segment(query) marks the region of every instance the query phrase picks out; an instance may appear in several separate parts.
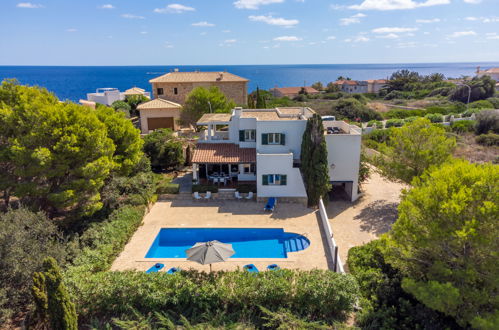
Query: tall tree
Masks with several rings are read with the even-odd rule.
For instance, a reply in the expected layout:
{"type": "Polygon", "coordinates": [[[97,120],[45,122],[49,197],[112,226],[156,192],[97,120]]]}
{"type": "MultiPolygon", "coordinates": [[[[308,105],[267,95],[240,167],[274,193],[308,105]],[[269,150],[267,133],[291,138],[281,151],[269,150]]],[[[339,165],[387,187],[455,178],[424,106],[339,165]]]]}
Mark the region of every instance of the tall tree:
{"type": "Polygon", "coordinates": [[[262,93],[258,87],[257,87],[255,96],[256,100],[256,109],[265,109],[266,107],[266,100],[265,93],[262,93]]]}
{"type": "MultiPolygon", "coordinates": [[[[112,157],[115,150],[113,142],[107,135],[106,127],[97,117],[91,109],[71,103],[54,103],[53,97],[48,97],[46,92],[37,88],[16,85],[6,81],[0,88],[0,95],[8,94],[13,97],[3,99],[0,105],[0,166],[7,171],[2,174],[4,178],[0,182],[0,190],[8,191],[21,199],[23,203],[45,210],[51,214],[71,211],[80,214],[91,214],[102,207],[99,192],[113,167],[112,157]]],[[[10,195],[4,195],[7,202],[10,195]]]]}
{"type": "Polygon", "coordinates": [[[496,296],[499,289],[499,265],[498,261],[499,241],[499,227],[497,223],[499,216],[499,168],[492,164],[472,164],[463,160],[455,160],[413,181],[413,188],[403,194],[399,209],[399,217],[389,236],[389,262],[401,271],[405,277],[402,282],[403,288],[429,307],[453,317],[463,327],[471,326],[480,329],[499,329],[499,301],[496,296]]]}
{"type": "Polygon", "coordinates": [[[48,321],[51,329],[72,330],[77,330],[78,328],[76,309],[63,282],[61,271],[55,259],[48,257],[43,262],[43,271],[35,273],[33,277],[33,283],[32,292],[36,307],[37,314],[42,321],[48,321]]]}
{"type": "Polygon", "coordinates": [[[157,170],[166,169],[182,165],[185,161],[183,153],[183,147],[182,142],[177,139],[173,136],[173,132],[169,129],[159,129],[150,134],[147,135],[144,140],[144,151],[151,161],[151,166],[157,170]]]}
{"type": "Polygon", "coordinates": [[[449,99],[453,101],[459,101],[465,103],[468,101],[468,95],[470,98],[470,102],[486,99],[493,96],[495,92],[496,81],[491,78],[491,77],[487,75],[479,78],[477,76],[470,81],[466,83],[471,89],[464,85],[460,85],[455,88],[453,92],[449,95],[449,99]]]}
{"type": "Polygon", "coordinates": [[[308,197],[308,206],[310,207],[318,205],[320,198],[327,194],[330,188],[329,179],[329,173],[327,157],[327,147],[324,136],[324,130],[321,117],[315,113],[311,118],[308,119],[306,129],[303,135],[301,150],[301,167],[307,193],[308,197]]]}
{"type": "Polygon", "coordinates": [[[447,136],[445,129],[433,124],[428,119],[420,118],[413,122],[392,131],[392,135],[386,145],[382,147],[383,154],[376,158],[376,162],[383,175],[393,179],[401,180],[409,184],[413,178],[421,175],[432,166],[437,166],[448,160],[451,156],[452,152],[456,145],[455,139],[447,136]]]}
{"type": "Polygon", "coordinates": [[[181,119],[184,124],[195,124],[203,114],[212,112],[215,113],[228,113],[235,107],[235,103],[229,99],[215,86],[208,88],[198,87],[192,90],[188,95],[181,114],[181,119]]]}
{"type": "Polygon", "coordinates": [[[322,82],[319,81],[315,83],[310,86],[318,91],[320,91],[324,90],[324,86],[323,86],[322,82]]]}

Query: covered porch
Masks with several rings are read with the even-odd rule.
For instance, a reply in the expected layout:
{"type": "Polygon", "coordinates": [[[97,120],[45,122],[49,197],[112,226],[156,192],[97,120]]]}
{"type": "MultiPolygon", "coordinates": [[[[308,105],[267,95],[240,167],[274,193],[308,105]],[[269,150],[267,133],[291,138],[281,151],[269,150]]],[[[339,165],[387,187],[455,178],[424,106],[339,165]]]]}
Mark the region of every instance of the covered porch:
{"type": "Polygon", "coordinates": [[[256,150],[253,148],[240,148],[238,145],[229,143],[207,144],[197,144],[192,157],[193,168],[193,180],[200,183],[211,184],[218,184],[226,186],[230,186],[235,185],[239,182],[244,181],[248,181],[252,182],[256,181],[256,150]]]}

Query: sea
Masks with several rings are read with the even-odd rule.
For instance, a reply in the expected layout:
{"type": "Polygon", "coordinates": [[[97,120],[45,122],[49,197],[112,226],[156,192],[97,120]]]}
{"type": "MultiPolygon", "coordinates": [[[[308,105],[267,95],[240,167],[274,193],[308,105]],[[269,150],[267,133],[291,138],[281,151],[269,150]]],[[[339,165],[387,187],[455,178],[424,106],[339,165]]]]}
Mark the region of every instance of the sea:
{"type": "Polygon", "coordinates": [[[433,73],[441,73],[450,78],[458,78],[464,76],[473,76],[478,66],[484,69],[495,67],[499,67],[499,62],[479,63],[436,63],[380,64],[317,64],[283,65],[201,65],[178,66],[170,65],[146,66],[0,66],[0,80],[13,77],[23,84],[43,86],[53,93],[60,99],[75,101],[86,98],[86,94],[94,92],[97,88],[112,87],[117,88],[122,91],[135,86],[151,91],[151,86],[148,81],[153,78],[175,70],[184,71],[226,71],[250,80],[248,88],[250,92],[257,88],[268,89],[275,87],[306,86],[318,81],[324,84],[336,80],[338,76],[348,77],[355,80],[384,79],[388,77],[397,70],[406,69],[425,75],[433,73]]]}

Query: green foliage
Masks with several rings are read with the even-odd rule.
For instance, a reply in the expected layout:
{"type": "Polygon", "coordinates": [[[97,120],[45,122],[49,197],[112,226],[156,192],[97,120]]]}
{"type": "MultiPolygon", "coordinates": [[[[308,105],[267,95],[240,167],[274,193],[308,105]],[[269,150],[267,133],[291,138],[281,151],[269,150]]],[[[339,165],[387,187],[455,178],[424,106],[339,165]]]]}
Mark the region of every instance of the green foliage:
{"type": "Polygon", "coordinates": [[[213,193],[217,193],[218,191],[218,187],[215,185],[206,185],[199,184],[195,185],[192,185],[192,192],[205,193],[208,191],[212,192],[213,193]]]}
{"type": "Polygon", "coordinates": [[[151,161],[151,166],[156,169],[167,169],[179,166],[185,162],[182,142],[173,136],[173,132],[169,129],[158,129],[144,138],[144,151],[151,161]]]}
{"type": "Polygon", "coordinates": [[[17,85],[11,82],[3,82],[0,88],[2,97],[0,108],[0,162],[3,174],[0,180],[0,189],[5,192],[4,196],[7,202],[11,193],[18,197],[27,205],[42,209],[52,214],[64,212],[73,212],[79,214],[91,214],[103,207],[98,193],[113,167],[112,159],[115,149],[113,142],[108,136],[106,126],[100,122],[93,110],[76,104],[56,102],[52,96],[45,91],[36,88],[17,85]]]}
{"type": "Polygon", "coordinates": [[[388,177],[410,183],[413,178],[421,175],[432,166],[438,166],[447,161],[456,145],[455,139],[447,137],[444,128],[433,125],[426,119],[421,118],[391,132],[391,137],[387,144],[382,150],[383,155],[376,158],[376,162],[382,173],[388,177]]]}
{"type": "Polygon", "coordinates": [[[384,118],[389,119],[395,118],[396,119],[404,119],[409,117],[413,117],[415,116],[420,117],[425,115],[425,111],[423,110],[419,110],[415,109],[411,110],[401,109],[393,109],[383,114],[384,118]]]}
{"type": "Polygon", "coordinates": [[[329,177],[329,171],[327,159],[327,148],[324,136],[324,130],[322,120],[319,115],[315,114],[308,119],[306,128],[303,134],[301,149],[301,168],[307,194],[308,198],[308,206],[317,206],[321,198],[330,190],[329,177]]]}
{"type": "Polygon", "coordinates": [[[483,134],[476,137],[476,142],[479,144],[487,146],[499,146],[499,134],[491,133],[487,133],[489,134],[483,134]]]}
{"type": "Polygon", "coordinates": [[[371,120],[367,123],[367,127],[374,127],[379,129],[383,128],[383,123],[381,121],[375,120],[371,120]]]}
{"type": "Polygon", "coordinates": [[[389,262],[401,271],[404,276],[403,287],[420,301],[429,307],[451,316],[463,327],[475,323],[489,322],[494,324],[493,329],[498,327],[499,302],[492,293],[498,290],[499,266],[497,262],[499,247],[499,228],[497,224],[499,213],[499,168],[491,164],[472,164],[463,160],[455,160],[425,174],[420,179],[413,180],[413,188],[403,194],[399,209],[399,217],[392,229],[389,240],[389,262]]]}
{"type": "Polygon", "coordinates": [[[124,114],[126,118],[129,118],[131,114],[131,106],[125,101],[118,100],[118,101],[113,102],[111,106],[115,111],[120,112],[124,114]]]}
{"type": "Polygon", "coordinates": [[[492,108],[495,109],[499,109],[499,97],[490,97],[492,98],[488,98],[486,101],[490,102],[493,106],[492,108]]]}
{"type": "Polygon", "coordinates": [[[429,119],[432,123],[439,123],[443,122],[443,118],[441,114],[436,113],[433,113],[425,115],[425,118],[429,119]]]}
{"type": "Polygon", "coordinates": [[[385,259],[386,241],[382,239],[373,241],[361,246],[350,248],[348,255],[348,268],[359,284],[362,296],[361,303],[362,311],[356,315],[357,325],[364,329],[457,329],[458,327],[453,320],[438,312],[432,310],[416,300],[413,296],[405,292],[401,287],[402,277],[401,273],[390,265],[385,259]]]}
{"type": "Polygon", "coordinates": [[[402,119],[389,119],[385,122],[385,126],[386,128],[395,127],[402,127],[404,124],[404,120],[402,119]]]}
{"type": "Polygon", "coordinates": [[[203,114],[210,113],[210,104],[212,113],[228,113],[235,107],[235,103],[227,98],[216,86],[213,86],[208,89],[201,87],[194,88],[187,96],[181,115],[181,121],[185,124],[195,124],[203,114]]]}
{"type": "Polygon", "coordinates": [[[381,120],[382,118],[380,114],[370,109],[358,100],[351,97],[349,98],[340,99],[332,108],[331,115],[335,115],[338,119],[345,118],[352,120],[360,119],[362,121],[377,120],[381,120]]]}
{"type": "Polygon", "coordinates": [[[320,96],[324,99],[337,100],[346,96],[348,94],[346,94],[342,92],[329,92],[326,94],[324,94],[320,96]]]}
{"type": "Polygon", "coordinates": [[[116,172],[121,175],[129,175],[137,166],[141,160],[143,155],[142,148],[143,142],[140,136],[140,131],[134,127],[131,121],[126,118],[121,112],[115,112],[112,108],[101,106],[96,109],[97,118],[107,127],[107,135],[113,142],[115,146],[115,150],[113,155],[114,167],[116,172]]]}
{"type": "Polygon", "coordinates": [[[156,192],[158,194],[178,194],[179,192],[180,186],[179,184],[171,183],[160,183],[162,184],[158,184],[156,192]]]}
{"type": "Polygon", "coordinates": [[[44,321],[48,320],[51,329],[72,330],[78,330],[78,324],[75,306],[71,300],[63,281],[60,268],[54,258],[48,257],[43,260],[43,270],[34,274],[33,279],[34,284],[32,288],[32,292],[37,308],[36,314],[44,321]]]}
{"type": "MultiPolygon", "coordinates": [[[[493,96],[495,92],[495,86],[496,82],[489,76],[486,75],[480,78],[476,77],[470,81],[466,83],[471,87],[470,102],[481,100],[484,100],[493,96]]],[[[449,99],[453,101],[459,101],[465,104],[468,100],[469,90],[470,89],[466,86],[461,85],[456,87],[453,92],[449,95],[449,99]]]]}
{"type": "Polygon", "coordinates": [[[453,132],[460,134],[473,131],[476,123],[476,121],[472,120],[461,120],[457,121],[453,121],[451,124],[451,128],[453,132]]]}
{"type": "Polygon", "coordinates": [[[128,105],[130,106],[132,114],[134,112],[135,112],[139,104],[144,103],[149,101],[149,100],[146,96],[142,95],[128,95],[125,100],[128,105]]]}
{"type": "Polygon", "coordinates": [[[110,211],[128,205],[147,205],[156,191],[156,180],[151,171],[147,172],[140,172],[133,176],[126,177],[122,176],[112,176],[101,192],[102,200],[105,208],[110,211]]]}
{"type": "Polygon", "coordinates": [[[476,116],[476,123],[475,130],[476,134],[482,134],[490,132],[494,133],[499,134],[499,111],[495,110],[485,110],[480,112],[476,116]]]}
{"type": "Polygon", "coordinates": [[[23,307],[31,302],[31,297],[29,293],[33,272],[42,270],[42,260],[50,255],[60,261],[65,261],[66,255],[72,251],[72,245],[64,245],[63,235],[58,230],[54,222],[48,219],[42,212],[34,213],[29,211],[23,207],[15,210],[9,210],[5,213],[0,213],[0,289],[0,323],[11,316],[15,312],[21,311],[23,307]]]}
{"type": "Polygon", "coordinates": [[[315,83],[310,86],[318,91],[320,91],[324,90],[324,88],[323,84],[319,81],[315,83]]]}
{"type": "Polygon", "coordinates": [[[269,96],[265,94],[267,93],[260,93],[260,90],[257,86],[255,98],[255,105],[256,109],[262,109],[266,108],[266,96],[269,96]]]}
{"type": "Polygon", "coordinates": [[[358,176],[358,180],[359,184],[362,184],[368,180],[370,176],[370,168],[366,158],[364,154],[361,154],[359,170],[358,176]]]}
{"type": "Polygon", "coordinates": [[[393,135],[393,131],[397,128],[388,128],[390,129],[378,130],[374,130],[367,134],[363,135],[363,138],[375,141],[379,143],[387,143],[393,135]]]}
{"type": "Polygon", "coordinates": [[[340,89],[338,85],[334,84],[334,82],[329,82],[326,87],[326,93],[335,93],[340,91],[340,89]]]}
{"type": "Polygon", "coordinates": [[[484,109],[494,109],[494,105],[490,102],[487,100],[478,100],[480,101],[475,101],[469,104],[469,108],[484,109]]]}

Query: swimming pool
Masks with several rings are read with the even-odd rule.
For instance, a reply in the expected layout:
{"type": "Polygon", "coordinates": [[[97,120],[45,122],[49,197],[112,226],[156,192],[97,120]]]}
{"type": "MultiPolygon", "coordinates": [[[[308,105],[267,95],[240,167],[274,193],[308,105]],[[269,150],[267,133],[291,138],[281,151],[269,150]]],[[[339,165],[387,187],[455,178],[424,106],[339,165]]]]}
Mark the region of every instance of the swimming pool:
{"type": "Polygon", "coordinates": [[[299,234],[286,232],[281,228],[162,228],[156,237],[145,257],[146,258],[186,258],[185,250],[191,248],[195,243],[216,240],[225,243],[232,244],[235,253],[231,258],[287,258],[289,252],[294,252],[306,249],[310,245],[310,241],[305,237],[299,234]]]}

